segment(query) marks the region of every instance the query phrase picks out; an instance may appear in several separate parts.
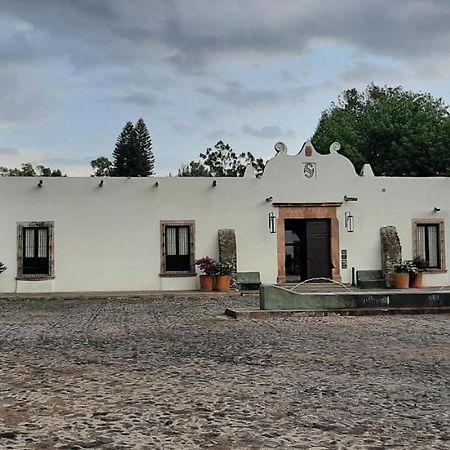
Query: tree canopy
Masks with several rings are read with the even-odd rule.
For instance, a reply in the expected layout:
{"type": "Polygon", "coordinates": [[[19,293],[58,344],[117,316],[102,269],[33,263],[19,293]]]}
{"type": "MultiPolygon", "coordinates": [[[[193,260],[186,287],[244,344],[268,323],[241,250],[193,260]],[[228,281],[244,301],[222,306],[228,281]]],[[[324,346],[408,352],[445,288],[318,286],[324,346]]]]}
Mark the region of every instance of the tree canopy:
{"type": "Polygon", "coordinates": [[[178,171],[178,176],[185,177],[197,177],[201,176],[220,177],[232,177],[243,176],[246,166],[250,164],[254,169],[257,176],[261,176],[264,170],[265,164],[262,158],[256,158],[249,152],[237,155],[231,147],[220,140],[215,144],[214,148],[207,148],[206,153],[200,153],[198,161],[192,161],[187,164],[183,164],[178,171]]]}
{"type": "Polygon", "coordinates": [[[42,165],[38,165],[35,167],[30,163],[23,163],[20,168],[12,168],[0,167],[0,176],[27,176],[36,177],[40,176],[45,177],[59,177],[63,176],[60,169],[54,170],[48,167],[42,165]]]}
{"type": "Polygon", "coordinates": [[[93,168],[94,172],[93,176],[99,177],[110,176],[112,172],[113,168],[112,167],[112,162],[107,158],[103,156],[101,156],[96,159],[91,161],[91,167],[93,168]]]}
{"type": "Polygon", "coordinates": [[[381,87],[371,84],[362,92],[352,89],[344,91],[337,102],[323,112],[312,140],[313,144],[319,152],[326,153],[331,143],[337,140],[341,145],[341,153],[352,161],[357,171],[361,169],[364,163],[370,163],[376,175],[397,176],[450,176],[450,122],[448,106],[441,99],[437,99],[427,93],[416,93],[405,90],[401,87],[381,87]]]}
{"type": "Polygon", "coordinates": [[[152,150],[152,143],[151,138],[144,120],[141,117],[134,126],[132,122],[127,122],[121,132],[117,139],[113,153],[113,163],[106,156],[101,156],[90,162],[94,172],[94,176],[146,177],[154,174],[154,169],[155,159],[152,150]]]}
{"type": "Polygon", "coordinates": [[[114,160],[112,176],[130,176],[134,177],[141,176],[148,176],[154,174],[154,157],[152,151],[152,146],[150,136],[146,126],[142,118],[138,120],[135,126],[131,122],[127,122],[117,139],[113,155],[114,160]]]}

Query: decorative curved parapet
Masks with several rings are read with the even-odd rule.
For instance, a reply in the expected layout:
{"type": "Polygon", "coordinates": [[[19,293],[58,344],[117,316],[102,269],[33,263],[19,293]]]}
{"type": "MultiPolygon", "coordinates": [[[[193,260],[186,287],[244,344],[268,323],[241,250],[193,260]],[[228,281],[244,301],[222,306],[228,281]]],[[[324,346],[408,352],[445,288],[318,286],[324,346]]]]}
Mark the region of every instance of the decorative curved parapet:
{"type": "Polygon", "coordinates": [[[279,141],[275,145],[276,155],[267,162],[262,178],[268,178],[285,179],[289,176],[296,180],[329,179],[336,176],[350,178],[355,178],[357,174],[351,161],[343,155],[339,154],[340,144],[335,141],[330,147],[330,153],[326,154],[317,153],[312,143],[308,140],[303,145],[299,152],[295,155],[289,155],[285,144],[279,141]]]}
{"type": "Polygon", "coordinates": [[[243,178],[256,178],[256,177],[253,166],[250,164],[248,164],[245,169],[243,176],[243,178]]]}
{"type": "Polygon", "coordinates": [[[364,164],[364,166],[362,167],[360,175],[364,177],[375,177],[373,170],[370,164],[364,164]]]}

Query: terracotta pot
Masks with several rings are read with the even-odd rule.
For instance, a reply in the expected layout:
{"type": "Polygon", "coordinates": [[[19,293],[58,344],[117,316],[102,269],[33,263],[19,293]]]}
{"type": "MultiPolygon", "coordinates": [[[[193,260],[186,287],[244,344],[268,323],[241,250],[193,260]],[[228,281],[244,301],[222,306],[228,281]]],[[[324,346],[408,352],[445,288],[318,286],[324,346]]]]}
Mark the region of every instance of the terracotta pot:
{"type": "Polygon", "coordinates": [[[409,274],[407,273],[394,273],[393,280],[393,282],[394,288],[401,289],[407,289],[409,286],[409,274]]]}
{"type": "Polygon", "coordinates": [[[202,291],[212,291],[214,286],[214,276],[212,275],[200,275],[200,287],[202,291]]]}
{"type": "Polygon", "coordinates": [[[220,292],[229,292],[230,288],[231,276],[227,275],[219,275],[221,276],[216,276],[216,290],[220,292]]]}
{"type": "Polygon", "coordinates": [[[420,271],[419,273],[411,275],[410,278],[410,287],[415,288],[422,288],[423,286],[423,275],[420,271]]]}

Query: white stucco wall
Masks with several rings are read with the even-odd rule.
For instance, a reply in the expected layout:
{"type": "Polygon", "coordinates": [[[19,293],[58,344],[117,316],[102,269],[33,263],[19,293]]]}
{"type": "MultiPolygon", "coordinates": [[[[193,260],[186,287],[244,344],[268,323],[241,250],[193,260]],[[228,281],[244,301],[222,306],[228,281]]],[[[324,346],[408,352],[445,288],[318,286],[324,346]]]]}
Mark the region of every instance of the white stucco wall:
{"type": "MultiPolygon", "coordinates": [[[[44,187],[37,188],[38,178],[0,177],[0,259],[9,269],[0,276],[0,292],[57,291],[96,291],[196,289],[198,278],[160,278],[160,220],[195,220],[195,256],[217,257],[217,230],[223,228],[233,228],[236,232],[239,271],[260,271],[262,283],[275,283],[277,276],[277,235],[269,233],[267,222],[269,212],[279,213],[273,203],[306,203],[343,202],[338,209],[340,232],[340,249],[348,249],[348,269],[341,269],[342,281],[351,282],[351,269],[376,269],[380,267],[380,226],[396,225],[401,241],[404,259],[412,258],[412,218],[443,218],[446,226],[445,254],[449,254],[447,214],[450,209],[450,180],[446,178],[389,178],[357,175],[351,163],[336,152],[326,155],[313,154],[309,158],[304,151],[295,156],[281,152],[269,161],[263,178],[217,178],[217,186],[212,188],[212,178],[107,178],[100,189],[97,178],[44,178],[44,187]],[[24,221],[53,221],[55,238],[55,279],[43,282],[17,280],[16,224],[24,221]],[[344,212],[351,212],[355,219],[355,231],[349,234],[344,227],[344,212]],[[314,178],[305,178],[304,163],[316,163],[314,178]],[[344,202],[344,195],[358,198],[358,202],[344,202]],[[435,206],[440,208],[439,213],[432,212],[435,206]],[[266,197],[273,197],[273,202],[266,202],[266,197]]],[[[428,285],[449,285],[448,274],[444,273],[428,275],[425,280],[428,285]]]]}

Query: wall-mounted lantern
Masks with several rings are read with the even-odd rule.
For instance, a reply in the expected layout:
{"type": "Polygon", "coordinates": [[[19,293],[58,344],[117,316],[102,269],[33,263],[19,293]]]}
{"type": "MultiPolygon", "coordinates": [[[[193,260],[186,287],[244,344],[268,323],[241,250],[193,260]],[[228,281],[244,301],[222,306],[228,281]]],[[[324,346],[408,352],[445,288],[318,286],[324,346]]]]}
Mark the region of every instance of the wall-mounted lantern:
{"type": "Polygon", "coordinates": [[[42,188],[43,186],[43,180],[41,180],[43,179],[39,180],[38,185],[37,183],[38,188],[42,188]]]}
{"type": "Polygon", "coordinates": [[[359,198],[355,197],[344,195],[344,201],[348,202],[352,201],[355,202],[359,200],[357,199],[359,198]]]}
{"type": "Polygon", "coordinates": [[[98,187],[100,188],[103,187],[104,184],[104,180],[100,180],[98,187]]]}
{"type": "Polygon", "coordinates": [[[441,209],[435,206],[433,210],[434,213],[435,211],[435,213],[440,211],[441,209]]]}
{"type": "Polygon", "coordinates": [[[153,186],[155,187],[153,188],[157,188],[159,186],[159,182],[157,181],[156,181],[153,186]]]}
{"type": "Polygon", "coordinates": [[[268,202],[272,202],[273,201],[273,197],[271,196],[270,196],[265,199],[267,203],[268,202]]]}
{"type": "Polygon", "coordinates": [[[345,223],[345,227],[347,231],[348,232],[354,232],[354,216],[350,213],[352,212],[345,212],[345,217],[344,215],[345,223]]]}
{"type": "Polygon", "coordinates": [[[273,212],[270,212],[268,215],[268,225],[270,233],[276,233],[276,218],[273,212]]]}
{"type": "Polygon", "coordinates": [[[212,185],[212,187],[216,187],[217,185],[217,181],[215,180],[213,180],[212,185]]]}

